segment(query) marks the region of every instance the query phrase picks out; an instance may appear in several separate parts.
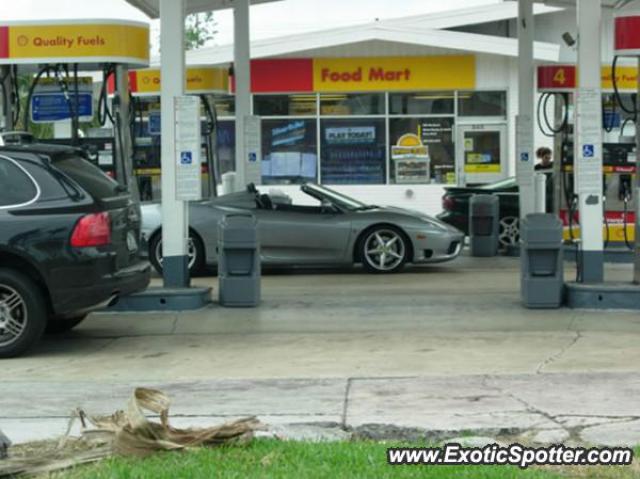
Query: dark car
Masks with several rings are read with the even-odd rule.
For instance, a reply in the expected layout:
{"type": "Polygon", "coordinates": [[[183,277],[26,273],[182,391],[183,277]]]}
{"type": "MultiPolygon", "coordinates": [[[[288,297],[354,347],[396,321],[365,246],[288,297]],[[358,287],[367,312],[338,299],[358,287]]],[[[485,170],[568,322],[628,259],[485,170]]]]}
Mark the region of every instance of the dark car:
{"type": "Polygon", "coordinates": [[[0,146],[0,357],[11,357],[21,354],[36,343],[45,330],[59,332],[74,328],[90,311],[115,301],[120,296],[147,288],[150,277],[150,265],[139,257],[138,246],[141,220],[139,207],[126,190],[87,160],[82,151],[70,147],[40,144],[0,146]]]}
{"type": "Polygon", "coordinates": [[[469,204],[471,196],[475,194],[493,194],[499,196],[500,213],[500,243],[505,247],[518,245],[519,239],[519,199],[517,182],[515,176],[493,183],[475,187],[446,187],[442,200],[443,211],[436,218],[459,229],[468,235],[469,231],[469,204]]]}

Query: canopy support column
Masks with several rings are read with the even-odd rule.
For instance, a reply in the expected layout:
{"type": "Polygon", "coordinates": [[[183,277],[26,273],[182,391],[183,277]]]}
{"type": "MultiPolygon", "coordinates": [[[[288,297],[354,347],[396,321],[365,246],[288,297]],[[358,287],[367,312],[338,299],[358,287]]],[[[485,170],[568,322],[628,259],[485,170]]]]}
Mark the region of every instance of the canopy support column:
{"type": "Polygon", "coordinates": [[[174,110],[175,98],[184,95],[185,75],[185,58],[184,23],[185,15],[184,0],[160,0],[161,40],[161,145],[162,229],[163,269],[164,287],[169,288],[181,288],[188,287],[190,282],[188,266],[187,246],[188,236],[188,224],[187,203],[177,200],[176,189],[177,162],[176,155],[176,128],[174,110]]]}
{"type": "Polygon", "coordinates": [[[577,1],[578,47],[578,88],[576,93],[575,164],[576,183],[579,205],[579,217],[581,237],[581,246],[580,261],[582,273],[582,283],[599,283],[604,281],[603,248],[603,227],[602,144],[603,140],[601,106],[602,99],[601,88],[601,0],[577,1]]]}
{"type": "Polygon", "coordinates": [[[250,63],[250,0],[234,0],[234,70],[235,92],[235,134],[236,138],[235,157],[235,168],[236,176],[235,187],[236,191],[242,191],[246,186],[246,171],[247,153],[245,149],[245,118],[251,114],[251,93],[250,86],[251,82],[250,63]]]}
{"type": "Polygon", "coordinates": [[[520,218],[524,219],[528,214],[535,212],[534,153],[534,60],[533,53],[534,31],[533,0],[519,0],[518,5],[518,113],[516,120],[516,175],[519,188],[520,218]]]}

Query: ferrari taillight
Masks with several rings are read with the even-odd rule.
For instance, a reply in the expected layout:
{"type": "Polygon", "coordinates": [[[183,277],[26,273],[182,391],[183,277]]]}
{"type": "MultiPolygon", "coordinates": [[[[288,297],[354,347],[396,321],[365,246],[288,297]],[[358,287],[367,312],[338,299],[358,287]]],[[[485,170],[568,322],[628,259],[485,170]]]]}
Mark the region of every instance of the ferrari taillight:
{"type": "Polygon", "coordinates": [[[445,195],[444,195],[442,199],[442,206],[444,210],[448,210],[450,211],[454,209],[456,204],[455,200],[451,196],[445,195]]]}

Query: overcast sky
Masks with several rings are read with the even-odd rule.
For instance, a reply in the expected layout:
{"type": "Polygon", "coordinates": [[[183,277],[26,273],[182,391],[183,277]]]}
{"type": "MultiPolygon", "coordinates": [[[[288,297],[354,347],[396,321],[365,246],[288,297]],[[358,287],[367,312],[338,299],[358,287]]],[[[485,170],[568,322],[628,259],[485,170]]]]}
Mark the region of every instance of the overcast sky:
{"type": "MultiPolygon", "coordinates": [[[[285,0],[253,7],[251,21],[253,39],[270,37],[366,22],[386,18],[399,17],[449,9],[462,8],[486,4],[500,3],[502,0],[285,0]]],[[[0,21],[39,19],[105,18],[118,18],[148,21],[146,16],[123,0],[0,0],[0,21]]],[[[216,12],[218,31],[214,44],[230,44],[233,39],[233,20],[231,10],[216,12]]],[[[156,44],[159,30],[157,22],[152,22],[152,42],[156,44]]]]}

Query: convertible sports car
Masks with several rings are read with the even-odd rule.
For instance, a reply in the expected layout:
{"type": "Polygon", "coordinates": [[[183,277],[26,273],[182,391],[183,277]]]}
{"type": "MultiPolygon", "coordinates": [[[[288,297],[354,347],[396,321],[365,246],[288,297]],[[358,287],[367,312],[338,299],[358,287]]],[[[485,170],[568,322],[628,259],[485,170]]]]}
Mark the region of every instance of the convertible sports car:
{"type": "MultiPolygon", "coordinates": [[[[207,265],[217,265],[217,234],[218,222],[229,208],[249,210],[256,216],[258,223],[262,263],[266,265],[298,266],[305,265],[344,265],[362,263],[368,271],[376,273],[390,273],[400,271],[406,263],[431,263],[447,261],[456,258],[461,251],[464,235],[459,230],[436,219],[416,212],[395,208],[366,205],[322,186],[311,184],[301,185],[301,190],[318,202],[317,206],[296,205],[286,196],[261,194],[251,183],[246,191],[229,194],[213,199],[190,203],[189,265],[191,272],[196,273],[207,265]]],[[[160,273],[162,265],[161,210],[158,204],[142,205],[142,238],[147,242],[150,261],[160,273]]]]}

